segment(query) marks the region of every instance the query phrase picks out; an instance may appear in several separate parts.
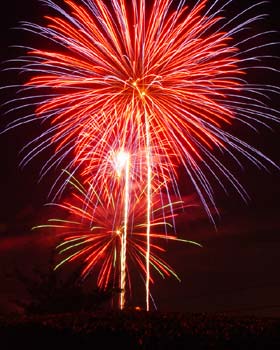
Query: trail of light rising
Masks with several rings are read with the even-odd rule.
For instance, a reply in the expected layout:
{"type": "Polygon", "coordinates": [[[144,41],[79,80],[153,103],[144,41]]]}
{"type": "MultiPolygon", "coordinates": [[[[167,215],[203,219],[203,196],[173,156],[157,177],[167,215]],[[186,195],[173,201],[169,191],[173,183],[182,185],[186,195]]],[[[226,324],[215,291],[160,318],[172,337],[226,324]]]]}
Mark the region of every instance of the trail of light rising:
{"type": "Polygon", "coordinates": [[[146,251],[146,310],[149,311],[150,309],[150,302],[149,304],[150,296],[150,256],[151,222],[151,213],[152,201],[151,197],[152,193],[152,179],[151,162],[150,139],[150,129],[149,120],[145,113],[146,137],[146,153],[147,175],[147,193],[146,197],[147,202],[147,206],[146,217],[147,215],[146,223],[147,227],[146,232],[146,240],[147,244],[146,251]]]}
{"type": "Polygon", "coordinates": [[[124,203],[124,209],[123,232],[121,238],[121,259],[120,286],[121,291],[120,300],[120,309],[123,309],[125,305],[125,301],[126,279],[126,271],[127,267],[126,258],[126,253],[127,239],[129,220],[129,213],[130,191],[130,183],[129,179],[130,175],[130,165],[129,154],[125,152],[119,152],[117,155],[116,166],[117,164],[117,169],[119,176],[122,169],[124,169],[125,174],[124,203]]]}

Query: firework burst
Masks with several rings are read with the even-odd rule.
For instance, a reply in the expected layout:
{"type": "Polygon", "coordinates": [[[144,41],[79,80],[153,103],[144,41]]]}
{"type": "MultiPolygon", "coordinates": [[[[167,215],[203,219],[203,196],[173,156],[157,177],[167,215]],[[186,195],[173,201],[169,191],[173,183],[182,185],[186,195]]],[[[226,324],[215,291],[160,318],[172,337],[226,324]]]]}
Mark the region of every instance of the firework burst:
{"type": "MultiPolygon", "coordinates": [[[[229,21],[222,16],[227,1],[198,1],[191,10],[182,1],[177,3],[171,0],[153,1],[149,7],[144,0],[127,3],[123,0],[115,0],[108,4],[100,0],[76,2],[65,0],[68,10],[63,9],[50,0],[43,0],[46,4],[56,12],[58,16],[47,16],[47,27],[23,22],[23,27],[50,40],[53,44],[54,50],[29,49],[27,58],[20,60],[26,62],[22,69],[35,75],[26,84],[27,91],[49,88],[50,94],[32,96],[32,105],[38,97],[36,113],[38,119],[51,121],[51,127],[29,145],[30,149],[23,161],[27,162],[51,144],[56,144],[56,153],[42,169],[43,175],[73,151],[74,157],[68,165],[72,172],[82,166],[80,160],[90,159],[93,154],[103,155],[107,150],[104,144],[120,144],[124,147],[133,145],[133,152],[138,153],[148,149],[152,161],[154,154],[163,155],[157,158],[157,173],[166,173],[166,163],[172,184],[168,189],[177,190],[175,164],[182,164],[197,190],[206,209],[214,200],[210,182],[203,171],[203,166],[216,179],[226,178],[244,198],[247,193],[212,151],[215,148],[229,154],[238,164],[237,153],[261,167],[265,166],[262,161],[271,162],[262,153],[222,128],[236,119],[246,125],[256,126],[270,120],[277,120],[277,112],[268,107],[260,100],[261,94],[270,91],[278,92],[278,87],[250,85],[245,80],[248,69],[257,68],[260,57],[251,54],[272,43],[266,42],[261,46],[253,46],[257,38],[266,38],[269,32],[260,33],[237,42],[231,39],[246,30],[246,26],[262,19],[264,15],[250,16],[250,10],[260,4],[255,4],[229,21]],[[241,51],[237,48],[246,42],[247,50],[241,51]]],[[[32,117],[28,116],[13,123],[8,127],[32,121],[32,117]]]]}
{"type": "MultiPolygon", "coordinates": [[[[167,207],[162,200],[160,206],[167,216],[172,208],[171,194],[180,196],[177,180],[177,167],[182,165],[193,184],[209,217],[213,220],[211,206],[215,207],[214,195],[211,182],[214,178],[225,191],[227,183],[231,184],[244,200],[248,197],[246,191],[218,156],[214,149],[230,157],[241,167],[240,158],[244,158],[261,168],[274,163],[258,150],[229,132],[229,126],[235,120],[253,129],[270,121],[278,121],[278,112],[265,105],[265,95],[270,92],[279,93],[279,87],[260,85],[251,85],[245,80],[249,69],[266,68],[259,61],[262,57],[256,54],[264,46],[270,45],[268,32],[247,36],[238,42],[237,38],[248,26],[262,19],[263,15],[249,16],[258,3],[229,20],[223,17],[223,11],[231,1],[223,0],[200,0],[191,8],[186,7],[184,1],[156,0],[149,2],[142,0],[113,0],[109,2],[98,0],[64,1],[65,9],[50,0],[43,0],[57,15],[46,16],[47,26],[42,26],[30,23],[22,23],[26,30],[40,35],[51,42],[53,49],[30,48],[26,57],[20,60],[26,73],[32,72],[32,76],[25,85],[24,90],[29,93],[33,91],[32,104],[36,104],[36,116],[26,116],[10,124],[7,129],[30,122],[35,119],[48,122],[50,126],[45,132],[26,146],[27,153],[22,163],[26,164],[51,144],[55,146],[55,152],[42,168],[42,176],[66,159],[65,167],[69,172],[69,177],[79,173],[91,192],[86,196],[89,203],[106,197],[109,203],[118,191],[125,200],[116,207],[124,221],[122,268],[125,277],[127,228],[132,225],[134,205],[131,197],[141,198],[145,203],[146,251],[146,303],[149,310],[149,294],[152,228],[154,207],[153,198],[157,188],[160,199],[166,193],[170,201],[167,207]],[[267,42],[256,47],[256,41],[261,38],[267,42]],[[139,195],[139,187],[145,188],[145,195],[139,195]]],[[[62,193],[66,185],[66,180],[57,193],[62,193]]]]}
{"type": "MultiPolygon", "coordinates": [[[[139,197],[135,197],[130,205],[128,216],[134,218],[128,222],[122,215],[122,211],[126,198],[115,198],[114,191],[104,199],[97,196],[94,206],[91,195],[88,199],[89,190],[87,190],[73,176],[69,184],[74,190],[68,199],[60,203],[51,203],[55,210],[59,209],[61,217],[49,219],[47,224],[37,226],[33,229],[46,229],[60,240],[57,248],[59,260],[55,267],[55,270],[67,263],[81,262],[82,266],[81,276],[84,280],[90,275],[97,275],[97,286],[105,290],[110,286],[121,291],[119,305],[122,310],[126,300],[125,296],[127,288],[126,281],[130,281],[130,266],[135,265],[144,281],[147,273],[146,266],[146,206],[143,198],[145,190],[139,197]],[[128,263],[126,257],[128,256],[128,263]]],[[[155,208],[152,212],[151,229],[151,245],[150,262],[153,269],[164,278],[172,275],[179,280],[178,274],[162,259],[165,250],[159,242],[170,241],[182,242],[202,246],[196,242],[180,238],[172,234],[167,233],[167,226],[172,231],[172,220],[174,216],[174,208],[182,209],[182,202],[173,203],[171,212],[171,206],[168,201],[165,208],[160,207],[162,201],[156,194],[153,198],[153,204],[155,208]]],[[[154,283],[154,278],[150,275],[150,281],[154,283]]],[[[131,282],[129,284],[131,293],[131,282]]]]}

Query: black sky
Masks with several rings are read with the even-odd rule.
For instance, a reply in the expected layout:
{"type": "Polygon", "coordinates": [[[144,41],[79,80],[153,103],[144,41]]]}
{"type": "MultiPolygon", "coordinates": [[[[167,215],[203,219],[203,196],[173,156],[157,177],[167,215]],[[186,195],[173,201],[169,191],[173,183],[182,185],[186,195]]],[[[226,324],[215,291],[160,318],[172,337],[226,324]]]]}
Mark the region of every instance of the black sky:
{"type": "MultiPolygon", "coordinates": [[[[246,313],[256,313],[280,316],[280,304],[279,300],[280,290],[279,267],[280,248],[279,199],[280,191],[278,170],[271,168],[268,174],[249,165],[238,176],[250,194],[252,200],[246,205],[233,192],[226,196],[217,190],[217,203],[221,213],[221,218],[217,220],[216,230],[201,211],[193,209],[187,211],[178,223],[178,230],[186,237],[202,243],[203,249],[178,245],[168,246],[167,258],[182,278],[181,284],[171,280],[158,281],[154,289],[154,295],[159,308],[178,311],[213,311],[242,310],[246,313]]],[[[0,261],[2,272],[14,264],[29,266],[33,264],[44,264],[44,260],[48,258],[48,248],[51,242],[40,235],[30,234],[30,228],[40,217],[43,205],[47,202],[47,197],[52,178],[46,179],[38,184],[38,175],[42,159],[29,164],[25,169],[19,169],[19,163],[21,159],[20,150],[38,131],[37,127],[30,126],[7,134],[0,135],[0,158],[1,166],[0,179],[1,201],[0,226],[0,261]]],[[[21,20],[42,21],[42,16],[46,13],[44,7],[36,0],[8,0],[1,12],[1,61],[15,57],[22,51],[8,46],[19,44],[26,44],[30,38],[28,33],[13,29],[21,20]]],[[[252,135],[252,142],[275,161],[279,163],[279,126],[273,124],[274,131],[262,130],[259,135],[252,135]]],[[[279,0],[273,0],[264,7],[269,16],[263,25],[267,28],[279,30],[279,0]]],[[[1,71],[1,84],[12,84],[23,79],[14,72],[1,71]]],[[[15,286],[7,280],[7,283],[1,283],[0,292],[4,298],[15,292],[15,286]]],[[[258,77],[279,86],[278,78],[273,74],[258,77]]],[[[0,90],[2,102],[15,97],[11,95],[11,91],[0,90]]],[[[5,116],[2,107],[0,124],[3,128],[12,114],[5,116]]],[[[271,105],[279,110],[279,97],[272,96],[271,105]]],[[[243,8],[256,1],[235,1],[243,8]]],[[[279,47],[271,49],[273,55],[279,56],[279,47]]],[[[279,40],[280,36],[275,33],[274,40],[279,40]]],[[[260,24],[258,30],[262,30],[260,24]]]]}

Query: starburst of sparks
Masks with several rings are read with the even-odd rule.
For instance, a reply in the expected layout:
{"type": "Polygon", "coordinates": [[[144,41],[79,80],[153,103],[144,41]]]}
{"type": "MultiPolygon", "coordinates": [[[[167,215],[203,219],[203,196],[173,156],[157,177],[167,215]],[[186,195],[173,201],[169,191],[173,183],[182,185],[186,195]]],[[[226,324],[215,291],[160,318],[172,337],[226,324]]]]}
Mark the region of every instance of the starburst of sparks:
{"type": "MultiPolygon", "coordinates": [[[[66,239],[61,246],[62,252],[76,251],[63,261],[72,261],[83,255],[88,257],[83,274],[87,273],[103,253],[120,242],[120,287],[126,289],[127,247],[138,250],[141,256],[135,257],[146,277],[146,309],[149,310],[150,288],[150,265],[165,273],[170,270],[152,254],[151,250],[160,248],[151,244],[153,239],[154,211],[161,207],[164,223],[174,212],[172,196],[180,197],[177,170],[181,165],[190,179],[210,219],[214,222],[212,207],[217,211],[211,181],[215,180],[225,192],[229,183],[246,201],[247,191],[217,155],[219,151],[232,159],[238,166],[242,166],[239,158],[244,158],[261,168],[276,164],[254,147],[230,133],[229,128],[233,121],[240,122],[242,126],[254,129],[271,121],[278,122],[278,112],[267,105],[265,101],[267,93],[280,93],[276,86],[249,84],[245,78],[252,69],[275,69],[258,63],[262,57],[257,54],[263,47],[275,44],[269,41],[269,31],[237,40],[240,33],[245,32],[247,27],[262,19],[263,15],[249,16],[260,3],[255,4],[229,20],[223,17],[225,8],[232,1],[224,0],[198,0],[191,9],[186,1],[158,0],[113,0],[106,2],[102,0],[64,0],[65,9],[50,0],[41,0],[57,14],[46,16],[46,26],[23,22],[24,29],[49,40],[53,48],[45,49],[29,48],[27,56],[20,59],[23,71],[33,73],[22,89],[32,97],[32,105],[36,104],[36,116],[28,115],[9,124],[6,130],[37,120],[49,123],[48,129],[27,145],[22,164],[27,163],[50,145],[55,145],[55,152],[42,167],[41,177],[63,162],[70,177],[60,185],[60,176],[52,187],[58,186],[57,195],[61,195],[73,175],[80,176],[88,191],[84,198],[76,197],[83,209],[76,208],[71,203],[60,205],[72,214],[79,215],[86,221],[79,234],[66,239]],[[145,205],[144,233],[134,232],[137,207],[141,200],[145,205]],[[109,221],[107,229],[101,216],[118,218],[118,226],[109,221]],[[145,249],[139,242],[140,236],[146,239],[145,249]],[[256,46],[256,41],[261,38],[266,42],[256,46]],[[144,255],[146,264],[139,263],[144,255]],[[86,227],[91,233],[83,234],[86,227]],[[160,200],[154,202],[155,193],[160,200]],[[169,204],[163,203],[166,196],[169,204]]],[[[112,254],[104,258],[98,282],[107,286],[113,264],[112,254]]],[[[63,228],[74,228],[76,224],[69,221],[63,228]]],[[[124,292],[120,304],[123,309],[125,302],[124,292]]],[[[18,108],[29,106],[28,102],[18,108]]]]}
{"type": "MultiPolygon", "coordinates": [[[[145,191],[133,199],[127,216],[134,217],[133,221],[128,221],[121,213],[127,198],[115,198],[116,193],[112,193],[104,198],[97,196],[96,201],[92,202],[92,197],[88,198],[88,190],[73,177],[69,182],[73,189],[69,198],[60,203],[49,203],[55,210],[61,212],[61,217],[49,219],[47,224],[36,226],[32,229],[46,229],[57,237],[61,241],[57,246],[59,260],[55,267],[55,271],[66,263],[80,262],[83,266],[81,272],[81,276],[84,280],[91,274],[97,275],[97,286],[103,289],[112,286],[121,290],[119,306],[123,309],[126,301],[126,279],[130,280],[129,266],[133,264],[138,269],[143,280],[147,274],[146,257],[146,209],[144,197],[145,191]],[[131,264],[126,263],[127,255],[130,260],[131,264]]],[[[149,258],[152,268],[164,278],[172,275],[180,280],[174,269],[162,259],[165,250],[159,242],[176,241],[201,246],[199,243],[181,238],[166,232],[166,227],[172,228],[173,213],[171,213],[171,208],[182,209],[182,202],[166,203],[165,208],[161,208],[161,201],[157,195],[152,199],[155,208],[152,212],[151,229],[150,237],[151,241],[151,252],[149,258]]],[[[149,276],[151,282],[154,283],[154,278],[149,276]]]]}

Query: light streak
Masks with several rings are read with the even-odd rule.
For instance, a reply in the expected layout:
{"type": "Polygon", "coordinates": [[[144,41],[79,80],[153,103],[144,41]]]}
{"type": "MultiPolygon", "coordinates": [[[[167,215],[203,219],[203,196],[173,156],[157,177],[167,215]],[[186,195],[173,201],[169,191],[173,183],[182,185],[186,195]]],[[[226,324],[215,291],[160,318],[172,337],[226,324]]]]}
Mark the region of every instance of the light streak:
{"type": "Polygon", "coordinates": [[[150,140],[150,133],[149,120],[147,114],[145,113],[146,136],[146,151],[147,173],[147,220],[146,238],[147,242],[146,253],[146,310],[149,311],[150,309],[149,298],[150,300],[150,237],[151,231],[150,233],[151,227],[150,229],[151,223],[151,209],[152,201],[151,197],[152,183],[151,161],[150,140]]]}
{"type": "Polygon", "coordinates": [[[129,219],[129,215],[130,187],[129,182],[130,171],[130,167],[129,154],[122,151],[117,154],[117,170],[120,177],[120,172],[124,167],[125,176],[124,199],[124,215],[123,232],[121,236],[121,257],[120,262],[121,266],[120,279],[120,287],[121,291],[120,300],[120,309],[123,309],[125,305],[125,301],[126,279],[126,268],[127,270],[126,261],[126,253],[127,239],[129,219]]]}

